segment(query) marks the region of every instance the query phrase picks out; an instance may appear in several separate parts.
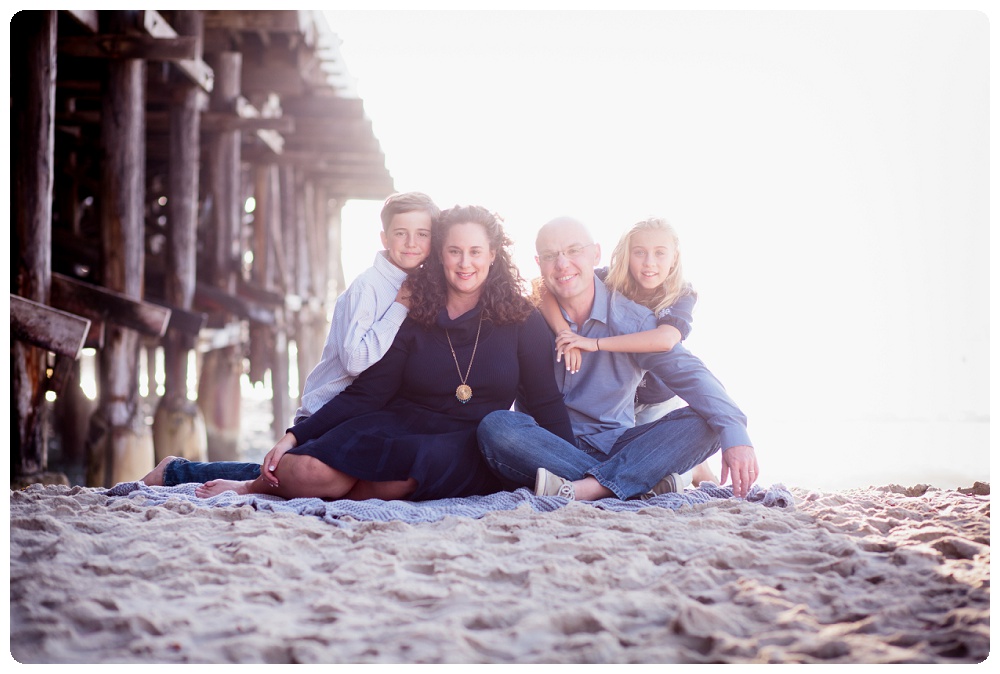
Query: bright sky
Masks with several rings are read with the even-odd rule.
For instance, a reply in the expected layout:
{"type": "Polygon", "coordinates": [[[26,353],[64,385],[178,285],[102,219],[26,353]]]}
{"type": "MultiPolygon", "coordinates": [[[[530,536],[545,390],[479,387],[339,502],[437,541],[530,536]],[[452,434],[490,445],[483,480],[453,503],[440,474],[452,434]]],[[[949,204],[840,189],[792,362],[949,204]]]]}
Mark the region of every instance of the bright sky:
{"type": "MultiPolygon", "coordinates": [[[[633,222],[650,214],[666,216],[680,232],[685,270],[700,294],[689,346],[717,374],[754,423],[805,422],[814,434],[834,420],[984,421],[989,413],[989,84],[989,16],[976,12],[326,12],[399,189],[426,191],[443,207],[476,202],[503,214],[524,276],[534,276],[533,245],[536,228],[556,215],[574,215],[591,225],[607,259],[620,234],[633,222]]],[[[344,259],[350,278],[370,263],[378,244],[378,204],[357,201],[344,209],[344,259]]],[[[969,450],[988,466],[987,446],[969,450]]]]}

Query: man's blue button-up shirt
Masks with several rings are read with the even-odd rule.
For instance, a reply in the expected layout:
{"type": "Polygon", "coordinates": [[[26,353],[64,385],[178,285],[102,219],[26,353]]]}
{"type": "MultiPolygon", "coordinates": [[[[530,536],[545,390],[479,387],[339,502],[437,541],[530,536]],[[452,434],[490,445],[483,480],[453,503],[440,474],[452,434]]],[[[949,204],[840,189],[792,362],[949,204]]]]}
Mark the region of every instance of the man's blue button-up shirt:
{"type": "MultiPolygon", "coordinates": [[[[656,375],[719,433],[723,449],[740,445],[751,445],[746,426],[746,417],[729,396],[722,385],[697,357],[690,353],[681,343],[668,352],[631,354],[600,351],[586,354],[583,366],[576,374],[567,373],[564,363],[554,363],[556,379],[564,398],[578,443],[589,445],[606,454],[625,431],[634,426],[634,397],[637,386],[647,369],[656,375]]],[[[600,338],[655,329],[656,321],[653,313],[647,308],[629,300],[617,292],[611,292],[595,277],[595,297],[591,314],[583,325],[576,325],[563,313],[574,332],[592,338],[600,338]]]]}

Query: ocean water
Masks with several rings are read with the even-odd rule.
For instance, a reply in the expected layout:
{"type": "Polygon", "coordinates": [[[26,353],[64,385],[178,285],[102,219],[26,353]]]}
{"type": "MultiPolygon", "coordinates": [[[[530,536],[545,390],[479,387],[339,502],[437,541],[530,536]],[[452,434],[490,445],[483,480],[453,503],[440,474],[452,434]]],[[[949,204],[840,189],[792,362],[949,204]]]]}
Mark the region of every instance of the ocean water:
{"type": "Polygon", "coordinates": [[[834,490],[891,484],[906,486],[922,484],[951,489],[971,486],[975,481],[990,482],[990,426],[988,421],[861,421],[841,420],[789,422],[785,421],[751,420],[750,430],[761,468],[760,483],[825,490],[834,490]]]}

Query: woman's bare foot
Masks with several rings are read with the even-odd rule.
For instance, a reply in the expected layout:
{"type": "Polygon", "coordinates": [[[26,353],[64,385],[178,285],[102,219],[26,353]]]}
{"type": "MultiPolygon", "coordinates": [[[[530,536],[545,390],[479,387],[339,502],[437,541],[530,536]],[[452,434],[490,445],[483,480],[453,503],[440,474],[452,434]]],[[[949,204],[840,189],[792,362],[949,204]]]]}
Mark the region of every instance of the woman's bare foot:
{"type": "Polygon", "coordinates": [[[719,480],[712,471],[706,460],[693,469],[691,481],[693,486],[697,487],[702,482],[710,482],[719,485],[719,480]]]}
{"type": "Polygon", "coordinates": [[[168,464],[179,458],[175,456],[168,456],[161,460],[153,470],[144,477],[143,477],[141,481],[148,486],[164,486],[163,480],[165,468],[168,464]]]}
{"type": "Polygon", "coordinates": [[[229,491],[234,491],[240,495],[246,495],[252,492],[248,489],[253,481],[239,481],[218,479],[209,481],[195,488],[195,495],[201,498],[206,498],[220,494],[229,491]]]}

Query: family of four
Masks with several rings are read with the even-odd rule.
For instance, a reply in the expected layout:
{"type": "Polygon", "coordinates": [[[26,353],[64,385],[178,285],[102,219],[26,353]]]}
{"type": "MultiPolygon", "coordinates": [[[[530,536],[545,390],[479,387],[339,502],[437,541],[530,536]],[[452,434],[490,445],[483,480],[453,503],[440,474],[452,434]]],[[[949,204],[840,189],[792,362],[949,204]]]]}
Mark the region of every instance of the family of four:
{"type": "Polygon", "coordinates": [[[684,347],[696,294],[683,280],[677,238],[671,226],[659,218],[640,222],[624,234],[607,268],[597,270],[601,249],[582,222],[560,217],[542,226],[535,241],[541,278],[531,298],[524,295],[525,282],[510,256],[510,242],[497,215],[480,206],[457,206],[442,212],[426,194],[411,192],[389,196],[382,210],[383,250],[337,301],[322,360],[308,376],[295,423],[259,463],[195,462],[168,456],[143,481],[150,486],[200,482],[195,492],[203,498],[227,491],[271,494],[287,498],[431,500],[533,486],[536,494],[582,500],[647,498],[715,478],[706,460],[721,450],[721,484],[731,478],[734,495],[745,497],[759,471],[742,412],[703,363],[684,347]]]}

